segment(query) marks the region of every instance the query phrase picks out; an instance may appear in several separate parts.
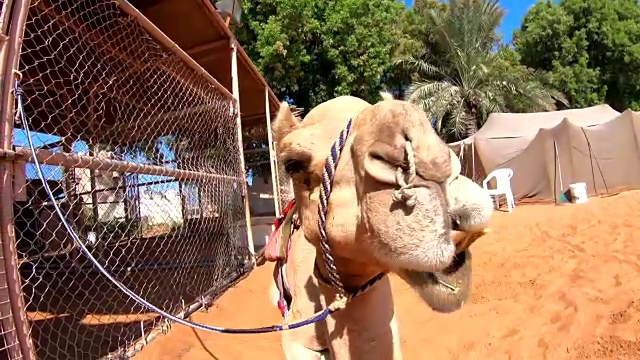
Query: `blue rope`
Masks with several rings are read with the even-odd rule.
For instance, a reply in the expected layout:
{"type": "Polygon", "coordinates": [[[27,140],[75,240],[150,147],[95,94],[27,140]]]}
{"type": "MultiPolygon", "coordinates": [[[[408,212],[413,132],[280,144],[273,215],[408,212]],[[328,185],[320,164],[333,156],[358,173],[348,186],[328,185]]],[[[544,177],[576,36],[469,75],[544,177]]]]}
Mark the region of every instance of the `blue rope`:
{"type": "Polygon", "coordinates": [[[320,237],[320,244],[324,261],[328,271],[329,280],[339,296],[346,296],[344,286],[338,274],[337,268],[328,243],[326,231],[326,217],[328,210],[328,205],[334,179],[337,164],[351,130],[352,124],[352,119],[349,119],[346,126],[340,133],[338,140],[334,142],[331,148],[330,153],[325,162],[319,197],[318,220],[318,229],[320,237]]]}
{"type": "Polygon", "coordinates": [[[34,164],[44,189],[51,200],[56,212],[65,228],[84,254],[93,264],[96,268],[122,291],[142,306],[175,322],[183,325],[202,330],[219,333],[234,334],[255,334],[275,332],[298,328],[318,322],[327,318],[333,311],[328,308],[317,313],[311,318],[296,322],[287,325],[283,324],[254,328],[226,328],[210,326],[196,323],[175,316],[165,312],[139,296],[111,275],[93,256],[84,243],[68,223],[53,194],[43,174],[32,139],[28,124],[28,120],[24,109],[24,105],[23,101],[24,93],[16,80],[14,86],[14,95],[17,99],[20,118],[24,128],[32,155],[34,164]]]}

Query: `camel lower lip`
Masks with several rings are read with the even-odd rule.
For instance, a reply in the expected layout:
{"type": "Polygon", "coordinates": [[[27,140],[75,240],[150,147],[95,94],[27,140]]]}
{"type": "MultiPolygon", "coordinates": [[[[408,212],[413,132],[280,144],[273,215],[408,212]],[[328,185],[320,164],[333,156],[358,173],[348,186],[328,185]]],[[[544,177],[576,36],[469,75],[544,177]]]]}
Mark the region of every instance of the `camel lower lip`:
{"type": "Polygon", "coordinates": [[[445,313],[449,313],[460,309],[464,303],[468,301],[470,295],[471,279],[471,253],[467,250],[457,256],[452,263],[447,268],[437,272],[424,272],[408,270],[403,270],[399,274],[423,299],[434,311],[445,313]]]}

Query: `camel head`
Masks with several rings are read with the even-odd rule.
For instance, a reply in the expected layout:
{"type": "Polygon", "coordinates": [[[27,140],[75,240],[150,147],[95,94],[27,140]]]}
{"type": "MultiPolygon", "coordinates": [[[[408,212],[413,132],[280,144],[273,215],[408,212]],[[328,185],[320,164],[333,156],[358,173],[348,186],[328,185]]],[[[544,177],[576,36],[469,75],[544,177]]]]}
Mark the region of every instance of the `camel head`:
{"type": "MultiPolygon", "coordinates": [[[[351,117],[352,121],[351,131],[336,166],[326,219],[326,235],[342,281],[346,287],[356,287],[380,272],[394,271],[416,288],[426,301],[430,301],[428,289],[434,289],[434,279],[428,275],[454,267],[464,271],[457,277],[468,278],[464,258],[457,266],[454,261],[457,252],[464,255],[468,245],[456,248],[457,244],[469,238],[464,231],[477,231],[484,227],[492,211],[492,203],[479,186],[460,176],[460,164],[444,142],[436,134],[426,113],[410,103],[388,98],[374,105],[354,97],[342,96],[318,105],[302,121],[285,102],[281,106],[273,126],[280,162],[291,178],[305,238],[319,248],[318,214],[319,192],[326,160],[332,146],[351,117]]],[[[322,256],[316,256],[318,267],[323,270],[322,256]]]]}

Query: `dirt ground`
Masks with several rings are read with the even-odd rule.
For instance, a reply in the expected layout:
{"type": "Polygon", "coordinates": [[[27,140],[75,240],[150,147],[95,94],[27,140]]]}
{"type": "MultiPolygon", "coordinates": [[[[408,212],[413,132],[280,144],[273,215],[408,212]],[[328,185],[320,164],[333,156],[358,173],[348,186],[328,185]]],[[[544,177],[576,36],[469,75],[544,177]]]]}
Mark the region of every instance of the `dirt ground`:
{"type": "MultiPolygon", "coordinates": [[[[405,359],[624,359],[640,358],[640,224],[637,217],[640,206],[640,191],[635,191],[604,198],[590,198],[588,204],[554,205],[520,205],[511,213],[497,212],[491,222],[491,233],[474,245],[474,280],[472,300],[461,310],[449,315],[433,313],[397,276],[392,278],[405,359]]],[[[175,325],[170,333],[153,341],[137,356],[135,360],[210,359],[230,360],[283,359],[278,334],[250,335],[222,335],[198,331],[175,325]]],[[[267,291],[271,277],[272,263],[258,268],[246,279],[230,290],[206,313],[195,313],[193,320],[201,323],[232,327],[251,327],[277,323],[281,320],[278,310],[269,305],[267,291]]]]}

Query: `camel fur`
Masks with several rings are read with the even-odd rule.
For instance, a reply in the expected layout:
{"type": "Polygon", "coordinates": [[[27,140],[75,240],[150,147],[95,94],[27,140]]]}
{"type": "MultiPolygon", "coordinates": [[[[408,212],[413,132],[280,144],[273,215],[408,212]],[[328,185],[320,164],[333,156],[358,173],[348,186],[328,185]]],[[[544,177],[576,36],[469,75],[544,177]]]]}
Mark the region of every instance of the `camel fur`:
{"type": "MultiPolygon", "coordinates": [[[[383,95],[383,100],[373,105],[356,97],[341,96],[321,104],[310,111],[303,120],[297,117],[286,103],[282,103],[273,126],[279,161],[291,178],[302,227],[294,234],[286,268],[286,281],[293,297],[289,322],[305,319],[329,305],[336,296],[334,289],[326,283],[327,270],[320,252],[317,224],[318,195],[324,163],[331,146],[349,119],[353,119],[352,130],[338,163],[328,207],[326,230],[329,243],[341,279],[347,290],[354,290],[380,272],[395,272],[418,292],[429,307],[437,311],[447,312],[459,309],[468,298],[471,285],[471,256],[468,247],[483,234],[493,211],[493,204],[481,187],[460,174],[460,162],[432,128],[427,114],[412,104],[383,95]],[[413,150],[415,169],[415,202],[412,206],[394,201],[393,193],[398,188],[396,172],[407,167],[407,143],[413,150]],[[455,293],[443,286],[437,279],[441,279],[460,289],[455,293]],[[314,273],[314,263],[319,273],[314,273]]],[[[282,333],[282,346],[287,360],[345,359],[402,359],[398,329],[390,283],[387,276],[349,302],[346,308],[334,313],[322,322],[282,333]]],[[[275,303],[278,290],[272,287],[269,295],[275,303]]]]}

